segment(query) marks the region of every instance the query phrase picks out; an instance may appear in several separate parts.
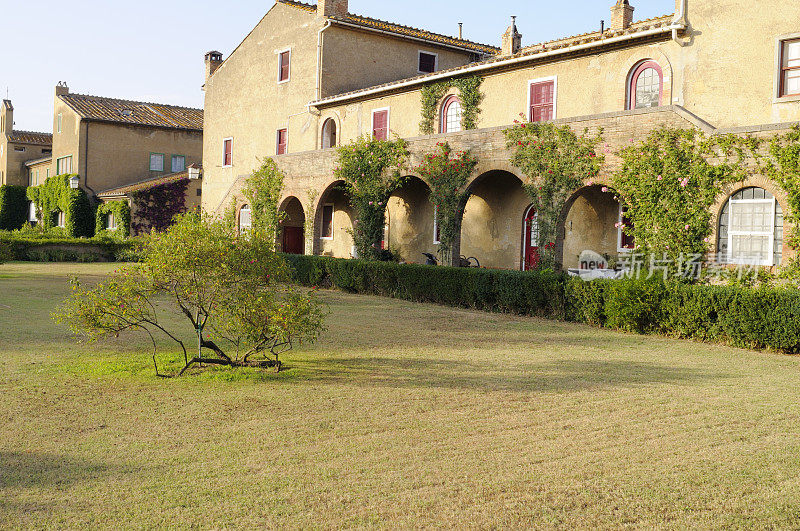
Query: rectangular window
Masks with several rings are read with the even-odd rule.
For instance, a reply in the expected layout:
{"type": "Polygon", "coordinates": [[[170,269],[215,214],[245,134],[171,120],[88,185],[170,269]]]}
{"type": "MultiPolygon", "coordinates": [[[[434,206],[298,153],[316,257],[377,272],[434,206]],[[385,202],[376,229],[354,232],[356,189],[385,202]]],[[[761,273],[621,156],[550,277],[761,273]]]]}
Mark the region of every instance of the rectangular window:
{"type": "Polygon", "coordinates": [[[323,205],[322,216],[321,238],[326,239],[333,240],[333,227],[334,205],[330,204],[323,205]]]}
{"type": "Polygon", "coordinates": [[[62,125],[63,117],[62,113],[59,113],[57,116],[57,133],[59,133],[59,135],[62,131],[62,125]]]}
{"type": "Polygon", "coordinates": [[[19,152],[25,152],[26,150],[26,148],[21,146],[15,146],[14,149],[14,151],[19,152]]]}
{"type": "Polygon", "coordinates": [[[29,173],[29,185],[27,186],[36,186],[35,179],[35,174],[34,170],[30,170],[29,173]]]}
{"type": "Polygon", "coordinates": [[[171,169],[172,173],[182,172],[186,169],[185,162],[185,156],[177,155],[173,155],[171,161],[171,169]]]}
{"type": "Polygon", "coordinates": [[[68,174],[72,172],[72,156],[68,156],[57,159],[56,175],[61,175],[68,174]]]}
{"type": "Polygon", "coordinates": [[[419,51],[419,56],[418,69],[419,73],[432,73],[436,71],[438,67],[438,55],[436,54],[419,51]]]}
{"type": "Polygon", "coordinates": [[[279,53],[279,64],[278,81],[279,83],[286,82],[290,80],[291,61],[291,50],[287,50],[279,53]]]}
{"type": "Polygon", "coordinates": [[[43,149],[42,148],[41,153],[44,155],[50,154],[52,153],[52,149],[45,149],[47,148],[43,149]]]}
{"type": "Polygon", "coordinates": [[[150,153],[150,171],[155,171],[159,172],[164,171],[164,154],[156,153],[150,153]]]}
{"type": "Polygon", "coordinates": [[[109,230],[116,230],[117,226],[116,225],[116,221],[115,217],[113,213],[109,213],[107,217],[107,223],[106,228],[109,230]]]}
{"type": "Polygon", "coordinates": [[[50,170],[48,167],[46,170],[46,178],[49,178],[50,176],[50,170]]]}
{"type": "Polygon", "coordinates": [[[56,223],[57,227],[62,228],[66,226],[65,218],[65,214],[63,211],[59,211],[58,213],[57,211],[56,223]]]}
{"type": "Polygon", "coordinates": [[[228,167],[232,166],[232,152],[233,138],[228,138],[223,141],[224,150],[223,148],[224,153],[223,158],[223,167],[228,167]]]}
{"type": "Polygon", "coordinates": [[[373,137],[378,140],[385,140],[388,138],[389,122],[389,109],[373,110],[372,121],[373,137]]]}
{"type": "Polygon", "coordinates": [[[276,155],[282,155],[287,153],[288,133],[288,129],[281,129],[277,131],[277,140],[276,155]]]}
{"type": "Polygon", "coordinates": [[[547,79],[549,80],[534,81],[530,83],[530,108],[529,121],[534,122],[550,121],[555,118],[555,79],[547,79]]]}
{"type": "Polygon", "coordinates": [[[773,255],[775,218],[775,198],[768,199],[730,199],[728,227],[728,258],[731,263],[736,263],[772,266],[773,255]]]}
{"type": "Polygon", "coordinates": [[[800,39],[781,41],[780,88],[780,97],[789,96],[800,95],[800,39]]]}
{"type": "Polygon", "coordinates": [[[29,216],[28,220],[30,223],[35,224],[38,220],[36,208],[36,206],[34,202],[30,202],[29,205],[29,216]]]}
{"type": "Polygon", "coordinates": [[[625,229],[627,228],[629,233],[633,227],[633,223],[627,215],[628,207],[624,205],[620,205],[618,223],[618,252],[627,252],[635,249],[635,241],[633,236],[626,234],[625,229]]]}

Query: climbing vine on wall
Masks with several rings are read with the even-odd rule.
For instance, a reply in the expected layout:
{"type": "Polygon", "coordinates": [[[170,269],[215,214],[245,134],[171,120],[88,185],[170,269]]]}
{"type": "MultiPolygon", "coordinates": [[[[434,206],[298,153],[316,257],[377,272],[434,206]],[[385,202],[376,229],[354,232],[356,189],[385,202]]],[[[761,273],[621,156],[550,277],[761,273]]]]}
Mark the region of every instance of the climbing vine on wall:
{"type": "Polygon", "coordinates": [[[136,192],[131,196],[135,218],[131,225],[134,234],[140,234],[152,231],[162,232],[172,225],[177,215],[186,213],[186,194],[189,183],[187,178],[136,192]]]}
{"type": "Polygon", "coordinates": [[[550,122],[532,122],[515,121],[516,125],[504,130],[508,148],[512,151],[511,163],[522,171],[529,179],[523,186],[531,198],[538,217],[539,239],[537,246],[540,250],[539,268],[555,268],[560,265],[555,262],[554,249],[563,210],[569,198],[586,181],[596,177],[604,160],[603,156],[596,153],[595,148],[601,141],[600,133],[593,137],[588,136],[588,132],[578,135],[568,126],[559,127],[550,122]]]}
{"type": "Polygon", "coordinates": [[[252,223],[251,232],[255,235],[262,235],[268,241],[270,246],[274,246],[279,224],[285,216],[278,211],[281,193],[284,185],[285,173],[279,169],[273,159],[267,157],[262,161],[262,165],[250,175],[246,181],[243,194],[247,200],[252,212],[252,223]]]}
{"type": "Polygon", "coordinates": [[[771,139],[769,145],[769,158],[765,165],[765,173],[782,187],[787,194],[790,212],[785,213],[785,219],[795,224],[794,231],[787,237],[787,243],[794,249],[800,248],[800,210],[800,126],[795,125],[787,134],[777,136],[771,139]]]}
{"type": "Polygon", "coordinates": [[[404,173],[409,155],[407,143],[401,139],[390,141],[365,137],[361,137],[351,143],[338,148],[338,166],[335,170],[336,177],[344,182],[351,206],[354,210],[356,218],[352,232],[358,256],[363,259],[382,259],[383,253],[380,244],[383,238],[386,204],[390,196],[404,181],[404,173]]]}
{"type": "Polygon", "coordinates": [[[424,86],[421,91],[422,105],[422,119],[420,123],[420,134],[433,134],[435,130],[435,124],[439,106],[446,93],[452,88],[458,89],[458,95],[462,108],[462,129],[467,130],[475,129],[477,125],[477,119],[480,112],[480,104],[483,98],[480,87],[484,79],[478,76],[449,80],[424,86]]]}
{"type": "Polygon", "coordinates": [[[452,263],[453,247],[458,235],[459,226],[458,221],[459,208],[466,194],[465,187],[477,164],[477,159],[468,151],[453,152],[449,144],[445,143],[438,143],[436,151],[423,156],[423,161],[416,169],[417,173],[430,185],[431,191],[429,198],[436,209],[440,244],[439,252],[444,264],[452,263]]]}
{"type": "Polygon", "coordinates": [[[119,201],[112,201],[98,205],[96,213],[95,230],[95,235],[112,235],[124,238],[128,237],[130,232],[131,218],[131,212],[129,203],[124,199],[119,201]],[[116,229],[112,231],[107,230],[108,216],[112,215],[115,221],[116,229]]]}
{"type": "Polygon", "coordinates": [[[64,231],[68,237],[89,237],[93,235],[94,225],[94,217],[91,204],[88,196],[82,188],[72,189],[70,185],[70,180],[74,175],[60,175],[47,178],[41,186],[27,188],[27,198],[34,202],[44,229],[50,229],[57,225],[59,211],[64,214],[64,231]]]}
{"type": "Polygon", "coordinates": [[[638,252],[661,259],[666,256],[671,263],[677,264],[693,255],[702,255],[711,249],[711,208],[726,184],[739,181],[746,177],[744,158],[757,156],[757,142],[750,138],[743,138],[730,135],[708,138],[695,129],[660,128],[651,132],[648,138],[621,150],[622,166],[613,177],[613,186],[628,207],[627,215],[633,226],[623,228],[626,234],[634,237],[638,252]]]}

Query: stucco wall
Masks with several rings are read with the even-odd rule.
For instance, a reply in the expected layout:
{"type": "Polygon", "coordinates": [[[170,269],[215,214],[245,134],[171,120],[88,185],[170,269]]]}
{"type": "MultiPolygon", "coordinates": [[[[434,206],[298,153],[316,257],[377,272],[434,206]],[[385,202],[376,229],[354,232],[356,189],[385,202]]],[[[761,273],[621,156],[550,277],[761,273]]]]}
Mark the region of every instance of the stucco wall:
{"type": "Polygon", "coordinates": [[[584,251],[591,251],[614,258],[618,256],[618,230],[615,226],[619,218],[619,204],[609,192],[603,193],[598,185],[581,190],[570,202],[569,208],[564,227],[563,262],[564,268],[579,268],[579,255],[584,251]]]}
{"type": "Polygon", "coordinates": [[[56,96],[54,103],[53,128],[53,137],[51,175],[57,175],[57,159],[72,155],[72,173],[79,173],[82,177],[85,172],[83,142],[85,138],[85,124],[81,122],[80,117],[62,100],[56,96]],[[61,131],[58,130],[58,118],[61,114],[61,131]]]}
{"type": "Polygon", "coordinates": [[[0,143],[2,146],[2,156],[0,156],[0,169],[3,173],[3,179],[1,184],[27,186],[29,173],[27,168],[24,162],[48,156],[49,147],[34,144],[16,143],[9,142],[3,134],[0,143]],[[17,151],[17,147],[25,150],[23,151],[17,151]]]}
{"type": "Polygon", "coordinates": [[[391,196],[387,204],[388,234],[388,245],[390,250],[397,253],[402,261],[409,263],[425,263],[425,258],[421,253],[426,252],[436,255],[439,245],[434,244],[434,209],[429,199],[430,191],[428,185],[418,178],[411,178],[391,196]]]}

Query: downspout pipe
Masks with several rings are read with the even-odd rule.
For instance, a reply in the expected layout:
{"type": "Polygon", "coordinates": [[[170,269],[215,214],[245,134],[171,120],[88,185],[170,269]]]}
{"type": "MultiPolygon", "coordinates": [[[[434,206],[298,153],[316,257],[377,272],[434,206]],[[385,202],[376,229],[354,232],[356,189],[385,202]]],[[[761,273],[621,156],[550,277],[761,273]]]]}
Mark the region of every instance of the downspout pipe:
{"type": "Polygon", "coordinates": [[[93,197],[96,198],[97,194],[88,184],[88,177],[89,161],[88,157],[89,145],[89,128],[91,122],[87,121],[86,124],[85,136],[84,157],[84,187],[90,191],[91,191],[93,197]]]}
{"type": "Polygon", "coordinates": [[[317,57],[316,87],[316,101],[321,98],[321,77],[322,63],[321,65],[322,57],[322,46],[323,32],[332,26],[332,22],[329,18],[318,32],[317,57]]]}
{"type": "Polygon", "coordinates": [[[672,32],[672,40],[682,46],[686,46],[685,42],[680,40],[678,33],[679,31],[684,30],[688,27],[688,22],[686,17],[688,0],[677,0],[677,10],[675,18],[671,26],[672,32]]]}

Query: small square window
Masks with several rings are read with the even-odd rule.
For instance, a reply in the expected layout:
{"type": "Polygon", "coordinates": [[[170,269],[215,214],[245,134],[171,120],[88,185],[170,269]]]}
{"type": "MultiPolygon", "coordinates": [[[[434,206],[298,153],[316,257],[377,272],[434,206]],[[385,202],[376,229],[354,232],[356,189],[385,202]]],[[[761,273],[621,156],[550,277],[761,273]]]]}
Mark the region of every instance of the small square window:
{"type": "Polygon", "coordinates": [[[419,58],[418,71],[421,73],[432,73],[436,71],[438,66],[438,58],[437,54],[435,54],[424,52],[419,52],[419,58]]]}
{"type": "Polygon", "coordinates": [[[152,153],[150,155],[150,171],[155,171],[159,172],[164,171],[164,154],[152,153]]]}

